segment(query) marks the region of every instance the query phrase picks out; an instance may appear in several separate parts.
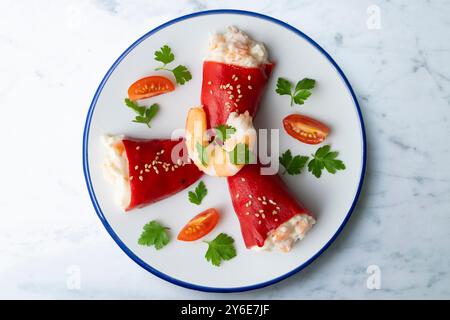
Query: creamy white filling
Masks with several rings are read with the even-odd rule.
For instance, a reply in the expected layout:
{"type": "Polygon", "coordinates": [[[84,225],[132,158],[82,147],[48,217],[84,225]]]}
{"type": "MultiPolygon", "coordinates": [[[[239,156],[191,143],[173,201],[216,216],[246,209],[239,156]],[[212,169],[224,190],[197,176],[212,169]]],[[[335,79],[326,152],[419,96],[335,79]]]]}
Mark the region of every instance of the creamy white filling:
{"type": "Polygon", "coordinates": [[[268,62],[268,53],[265,45],[261,42],[256,41],[251,38],[245,33],[233,26],[227,28],[226,33],[219,33],[213,34],[210,41],[209,52],[206,60],[221,62],[246,67],[257,67],[268,62]]]}
{"type": "Polygon", "coordinates": [[[267,250],[269,251],[275,248],[283,252],[289,252],[297,240],[302,240],[306,234],[312,227],[316,222],[314,218],[308,215],[304,214],[298,214],[282,224],[277,228],[269,233],[262,247],[255,246],[250,249],[257,251],[267,250]]]}
{"type": "Polygon", "coordinates": [[[131,195],[128,170],[128,161],[124,147],[122,142],[123,136],[106,135],[102,137],[102,141],[106,148],[106,155],[103,164],[103,172],[105,179],[113,185],[114,189],[114,199],[117,204],[125,210],[128,206],[131,199],[131,195]]]}
{"type": "Polygon", "coordinates": [[[227,151],[232,151],[238,143],[248,144],[250,150],[253,150],[256,140],[256,131],[253,125],[252,118],[248,113],[250,112],[246,111],[240,114],[236,112],[231,112],[228,117],[226,124],[236,129],[236,130],[224,143],[223,148],[227,151]]]}

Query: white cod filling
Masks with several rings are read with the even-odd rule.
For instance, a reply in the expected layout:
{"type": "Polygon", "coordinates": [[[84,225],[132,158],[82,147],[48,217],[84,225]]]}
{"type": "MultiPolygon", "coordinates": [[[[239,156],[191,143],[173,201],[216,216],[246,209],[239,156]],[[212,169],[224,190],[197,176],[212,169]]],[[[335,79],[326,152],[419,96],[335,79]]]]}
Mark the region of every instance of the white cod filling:
{"type": "Polygon", "coordinates": [[[117,205],[125,209],[127,208],[130,202],[131,198],[128,169],[128,161],[125,150],[120,154],[116,147],[118,144],[122,144],[123,136],[106,135],[102,137],[102,141],[106,148],[107,153],[103,163],[103,173],[107,181],[113,185],[114,189],[114,199],[117,205]]]}
{"type": "Polygon", "coordinates": [[[280,225],[279,227],[269,233],[262,247],[255,246],[251,248],[252,250],[259,251],[265,250],[269,251],[275,248],[283,252],[289,252],[294,244],[298,240],[302,240],[306,234],[312,227],[316,222],[314,218],[308,215],[304,214],[299,214],[294,216],[289,220],[280,225]]]}
{"type": "Polygon", "coordinates": [[[262,42],[258,42],[252,39],[245,33],[233,26],[227,28],[226,33],[219,33],[213,34],[210,41],[209,52],[206,60],[214,61],[246,67],[257,67],[268,62],[268,53],[266,47],[262,42]]]}

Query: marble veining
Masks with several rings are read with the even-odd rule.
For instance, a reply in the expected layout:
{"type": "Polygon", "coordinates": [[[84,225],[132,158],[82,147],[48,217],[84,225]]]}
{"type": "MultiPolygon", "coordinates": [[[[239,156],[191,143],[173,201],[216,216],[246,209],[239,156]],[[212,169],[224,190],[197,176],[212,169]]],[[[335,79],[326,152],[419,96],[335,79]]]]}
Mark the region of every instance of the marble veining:
{"type": "Polygon", "coordinates": [[[0,298],[135,298],[139,299],[192,298],[282,299],[349,298],[377,299],[384,298],[450,298],[450,292],[450,145],[447,140],[450,135],[450,41],[450,2],[437,0],[397,1],[321,0],[245,1],[93,0],[36,1],[5,1],[0,2],[0,103],[2,112],[1,129],[3,147],[0,207],[0,298]],[[168,20],[187,13],[222,7],[257,11],[286,21],[304,31],[325,48],[341,66],[352,84],[360,102],[367,128],[368,158],[366,182],[357,209],[337,241],[318,259],[299,274],[268,288],[238,294],[210,294],[183,289],[162,281],[139,267],[123,254],[106,232],[94,212],[86,190],[81,165],[81,138],[86,112],[95,89],[112,62],[130,43],[150,29],[168,20]],[[378,266],[381,275],[380,290],[368,289],[368,268],[378,266]],[[82,281],[78,284],[72,282],[75,274],[82,281]]]}

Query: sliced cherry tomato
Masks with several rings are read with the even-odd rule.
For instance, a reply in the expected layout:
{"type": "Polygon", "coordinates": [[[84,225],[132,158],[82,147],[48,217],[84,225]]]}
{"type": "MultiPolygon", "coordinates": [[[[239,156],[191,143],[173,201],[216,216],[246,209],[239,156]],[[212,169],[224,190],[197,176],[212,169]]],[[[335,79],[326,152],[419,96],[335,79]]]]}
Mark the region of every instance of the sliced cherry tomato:
{"type": "Polygon", "coordinates": [[[160,76],[149,76],[136,81],[129,87],[128,92],[129,99],[135,101],[133,100],[143,99],[158,95],[169,92],[174,91],[175,87],[173,83],[168,78],[160,76]]]}
{"type": "Polygon", "coordinates": [[[293,114],[288,116],[283,119],[283,124],[285,129],[287,133],[296,139],[307,144],[318,144],[325,140],[329,133],[329,128],[324,124],[312,118],[302,115],[297,114],[293,114]]]}
{"type": "Polygon", "coordinates": [[[220,216],[218,211],[214,208],[210,208],[197,215],[188,222],[183,228],[178,235],[176,239],[183,241],[193,241],[198,239],[204,236],[210,232],[216,225],[218,221],[220,216]]]}

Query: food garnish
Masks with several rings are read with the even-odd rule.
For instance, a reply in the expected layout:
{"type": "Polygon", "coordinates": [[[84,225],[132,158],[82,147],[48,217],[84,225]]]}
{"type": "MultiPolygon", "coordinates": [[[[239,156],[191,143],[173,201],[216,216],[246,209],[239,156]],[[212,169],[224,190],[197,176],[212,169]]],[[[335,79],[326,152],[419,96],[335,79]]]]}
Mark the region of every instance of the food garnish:
{"type": "Polygon", "coordinates": [[[331,174],[335,174],[339,170],[343,170],[346,168],[344,164],[341,160],[337,159],[338,153],[337,151],[331,151],[331,145],[325,145],[317,150],[313,155],[313,159],[308,163],[308,171],[318,178],[320,177],[324,168],[331,174]]]}
{"type": "Polygon", "coordinates": [[[286,78],[279,77],[277,81],[277,85],[276,92],[280,95],[288,95],[292,98],[290,103],[292,107],[293,103],[300,105],[304,104],[305,100],[311,95],[311,90],[315,85],[315,80],[307,78],[305,78],[297,82],[296,86],[294,91],[292,91],[292,86],[291,82],[285,79],[286,78]]]}
{"type": "Polygon", "coordinates": [[[243,143],[239,143],[237,144],[236,144],[233,150],[229,152],[230,158],[231,163],[235,165],[241,165],[246,164],[253,163],[255,158],[253,154],[250,150],[248,145],[243,143]]]}
{"type": "Polygon", "coordinates": [[[301,173],[301,171],[305,166],[309,158],[310,157],[306,156],[297,155],[293,158],[291,151],[288,149],[279,157],[279,161],[281,165],[285,168],[284,172],[282,174],[288,173],[290,175],[297,175],[301,173]]]}
{"type": "Polygon", "coordinates": [[[331,174],[335,174],[339,170],[343,170],[346,168],[344,164],[341,160],[337,159],[338,153],[337,151],[331,151],[331,145],[325,145],[317,150],[313,155],[312,153],[312,158],[310,161],[308,156],[297,155],[293,158],[291,152],[289,149],[285,151],[279,159],[280,164],[286,169],[283,174],[287,173],[291,175],[295,175],[299,174],[308,161],[308,171],[312,173],[315,177],[320,178],[321,175],[324,168],[331,174]]]}
{"type": "Polygon", "coordinates": [[[169,228],[163,226],[154,220],[144,225],[143,230],[139,239],[138,244],[146,246],[150,246],[154,245],[157,250],[159,250],[169,243],[170,239],[167,231],[169,228]]]}
{"type": "Polygon", "coordinates": [[[220,216],[219,212],[214,208],[210,208],[197,215],[188,222],[183,228],[178,235],[177,239],[183,241],[192,241],[197,240],[201,238],[210,232],[216,226],[220,216]]]}
{"type": "Polygon", "coordinates": [[[287,133],[294,138],[304,143],[309,144],[318,144],[324,141],[329,133],[329,128],[324,124],[312,118],[303,115],[295,114],[291,114],[283,119],[283,125],[287,133]]]}
{"type": "Polygon", "coordinates": [[[128,95],[129,99],[134,101],[136,100],[143,99],[159,95],[165,93],[170,92],[175,90],[174,84],[168,78],[160,76],[150,76],[138,80],[131,85],[128,90],[128,95]]]}
{"type": "Polygon", "coordinates": [[[154,53],[154,59],[160,62],[164,65],[155,69],[156,71],[163,70],[167,71],[172,72],[176,80],[177,84],[183,85],[187,82],[192,79],[192,75],[186,67],[182,65],[179,65],[173,69],[168,68],[167,65],[174,61],[175,57],[171,49],[168,45],[164,45],[162,48],[154,53]]]}
{"type": "Polygon", "coordinates": [[[202,145],[198,142],[196,144],[196,149],[199,155],[201,163],[205,166],[207,166],[208,162],[208,158],[207,147],[202,145]]]}
{"type": "Polygon", "coordinates": [[[195,189],[195,192],[191,191],[189,191],[188,196],[190,202],[195,204],[200,205],[203,199],[207,194],[207,189],[203,181],[200,181],[200,182],[195,189]]]}
{"type": "Polygon", "coordinates": [[[225,142],[225,140],[229,139],[233,133],[234,134],[236,132],[236,128],[226,124],[223,124],[216,126],[215,129],[216,134],[214,140],[215,142],[216,140],[221,143],[225,142]]]}
{"type": "Polygon", "coordinates": [[[156,103],[151,105],[150,107],[140,106],[134,101],[131,100],[127,98],[125,100],[125,104],[136,113],[138,114],[133,121],[133,122],[146,124],[150,129],[151,127],[150,123],[158,111],[160,107],[156,103]]]}
{"type": "Polygon", "coordinates": [[[202,241],[208,244],[208,249],[205,255],[206,260],[211,262],[215,266],[220,266],[222,260],[230,260],[236,256],[236,250],[234,246],[234,239],[225,233],[220,233],[214,240],[210,241],[202,241]]]}

